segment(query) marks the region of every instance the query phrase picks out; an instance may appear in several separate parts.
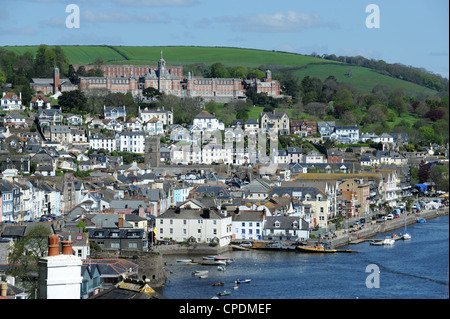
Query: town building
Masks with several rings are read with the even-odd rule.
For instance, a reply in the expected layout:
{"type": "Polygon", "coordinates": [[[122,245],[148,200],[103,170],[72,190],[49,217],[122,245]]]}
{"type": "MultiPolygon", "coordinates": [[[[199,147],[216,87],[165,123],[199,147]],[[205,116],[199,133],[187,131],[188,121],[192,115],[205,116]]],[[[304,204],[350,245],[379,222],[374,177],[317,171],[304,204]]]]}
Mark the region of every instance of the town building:
{"type": "Polygon", "coordinates": [[[164,126],[171,125],[173,124],[173,111],[161,109],[150,109],[146,108],[142,110],[140,107],[138,116],[139,118],[142,122],[146,122],[154,118],[156,118],[162,122],[164,126]]]}
{"type": "Polygon", "coordinates": [[[123,152],[139,153],[143,154],[145,150],[145,132],[123,132],[121,133],[117,133],[116,138],[117,139],[116,146],[118,147],[118,151],[123,152]]]}
{"type": "Polygon", "coordinates": [[[221,247],[228,245],[231,241],[232,233],[232,220],[231,216],[223,215],[215,209],[206,208],[202,209],[192,209],[176,207],[168,210],[156,218],[157,240],[164,240],[165,238],[176,241],[183,242],[212,243],[216,243],[221,247]]]}
{"type": "Polygon", "coordinates": [[[261,112],[259,120],[260,128],[264,129],[268,132],[274,132],[280,135],[289,135],[290,133],[289,121],[289,117],[287,113],[283,112],[284,113],[275,113],[275,111],[272,113],[261,112]]]}
{"type": "Polygon", "coordinates": [[[10,111],[23,110],[26,108],[25,107],[22,103],[22,96],[20,92],[18,96],[17,94],[13,92],[3,92],[2,98],[0,98],[0,110],[5,111],[10,111]]]}
{"type": "Polygon", "coordinates": [[[217,130],[224,130],[225,127],[223,122],[219,122],[219,120],[213,115],[206,111],[202,111],[196,115],[193,119],[193,125],[198,127],[203,130],[207,129],[212,131],[217,130]]]}
{"type": "Polygon", "coordinates": [[[297,216],[271,216],[267,218],[267,220],[263,232],[263,240],[280,241],[293,241],[298,242],[307,240],[309,237],[309,225],[302,219],[297,216]]]}

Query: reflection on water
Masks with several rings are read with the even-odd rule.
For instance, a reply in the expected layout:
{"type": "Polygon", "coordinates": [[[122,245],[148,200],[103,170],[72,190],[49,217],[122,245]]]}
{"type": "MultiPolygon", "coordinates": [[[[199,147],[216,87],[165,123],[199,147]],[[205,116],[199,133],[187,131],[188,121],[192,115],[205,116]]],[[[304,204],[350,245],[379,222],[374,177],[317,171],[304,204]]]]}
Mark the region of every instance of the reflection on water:
{"type": "MultiPolygon", "coordinates": [[[[236,299],[313,299],[366,298],[389,299],[393,298],[414,299],[435,299],[448,298],[448,261],[449,257],[448,216],[429,220],[426,224],[415,224],[407,227],[412,239],[408,241],[398,240],[393,247],[381,246],[371,246],[368,242],[351,246],[359,253],[316,254],[270,251],[232,251],[225,254],[236,261],[226,267],[226,271],[219,271],[216,266],[190,265],[175,262],[176,260],[186,258],[187,256],[169,256],[165,257],[168,280],[162,294],[172,299],[210,299],[220,291],[230,290],[232,294],[219,298],[236,299]],[[366,267],[370,264],[377,264],[380,270],[380,288],[366,288],[366,267]],[[209,270],[208,277],[201,279],[192,275],[194,270],[209,270]],[[251,283],[239,285],[238,289],[232,290],[236,279],[251,279],[251,283]],[[215,282],[223,282],[225,286],[213,287],[215,282]]],[[[188,256],[195,261],[200,261],[202,256],[188,256]]],[[[382,238],[400,231],[395,231],[378,236],[382,238]]]]}

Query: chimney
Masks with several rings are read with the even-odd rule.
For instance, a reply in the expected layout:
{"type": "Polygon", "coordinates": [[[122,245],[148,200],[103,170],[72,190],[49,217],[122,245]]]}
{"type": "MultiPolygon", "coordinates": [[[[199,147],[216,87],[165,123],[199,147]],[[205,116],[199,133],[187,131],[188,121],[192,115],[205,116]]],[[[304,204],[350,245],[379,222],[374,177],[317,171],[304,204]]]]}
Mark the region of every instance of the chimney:
{"type": "Polygon", "coordinates": [[[71,239],[69,235],[69,240],[66,241],[62,241],[62,254],[65,255],[73,255],[72,245],[73,241],[72,243],[71,239]]]}
{"type": "Polygon", "coordinates": [[[59,68],[54,67],[53,80],[53,94],[57,93],[59,91],[60,79],[59,68]]]}
{"type": "Polygon", "coordinates": [[[1,291],[0,296],[3,297],[7,297],[7,283],[5,282],[1,282],[1,291]]]}
{"type": "Polygon", "coordinates": [[[59,237],[56,235],[50,235],[48,239],[48,256],[55,256],[59,255],[59,237]]]}
{"type": "Polygon", "coordinates": [[[124,226],[124,215],[123,213],[119,213],[118,222],[118,228],[123,228],[124,226]]]}
{"type": "Polygon", "coordinates": [[[81,286],[82,282],[81,272],[82,262],[81,258],[72,254],[72,242],[69,237],[69,241],[62,241],[63,248],[62,250],[62,254],[59,254],[59,236],[53,235],[49,237],[49,247],[48,256],[40,258],[38,263],[39,269],[39,294],[38,299],[80,299],[81,286]]]}

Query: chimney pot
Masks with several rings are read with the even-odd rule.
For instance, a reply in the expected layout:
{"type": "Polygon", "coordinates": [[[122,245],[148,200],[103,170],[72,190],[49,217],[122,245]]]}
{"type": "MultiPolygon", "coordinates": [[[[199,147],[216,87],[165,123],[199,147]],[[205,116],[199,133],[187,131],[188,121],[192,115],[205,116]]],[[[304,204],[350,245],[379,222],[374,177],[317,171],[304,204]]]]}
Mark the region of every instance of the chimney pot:
{"type": "Polygon", "coordinates": [[[49,235],[48,248],[48,256],[54,256],[59,255],[59,237],[56,235],[51,235],[50,237],[49,235]]]}
{"type": "Polygon", "coordinates": [[[62,254],[65,255],[73,255],[72,248],[72,241],[68,241],[70,240],[66,241],[62,241],[62,246],[63,246],[62,250],[62,254]]]}

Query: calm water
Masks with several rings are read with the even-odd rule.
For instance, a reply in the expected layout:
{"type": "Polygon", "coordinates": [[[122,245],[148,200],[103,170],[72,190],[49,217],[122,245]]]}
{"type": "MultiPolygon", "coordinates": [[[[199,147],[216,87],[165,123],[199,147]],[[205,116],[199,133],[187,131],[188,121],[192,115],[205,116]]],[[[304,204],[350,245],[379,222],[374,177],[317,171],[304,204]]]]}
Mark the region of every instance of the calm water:
{"type": "MultiPolygon", "coordinates": [[[[216,266],[189,265],[177,263],[176,259],[191,258],[199,262],[202,256],[166,256],[168,280],[162,294],[171,299],[210,299],[220,291],[228,290],[232,293],[219,299],[356,299],[447,299],[449,295],[448,281],[449,275],[449,216],[429,220],[424,224],[408,225],[408,231],[412,237],[410,241],[397,240],[394,246],[372,246],[367,242],[349,247],[359,251],[358,253],[312,254],[289,252],[235,251],[223,254],[235,259],[235,263],[228,265],[226,271],[219,271],[216,266]],[[379,288],[366,288],[366,278],[372,273],[366,272],[366,266],[374,264],[380,268],[379,288]],[[194,270],[209,270],[209,278],[201,279],[191,275],[194,270]],[[230,289],[238,279],[252,279],[251,284],[241,284],[237,290],[230,289]],[[225,286],[217,287],[211,286],[217,282],[224,282],[225,286]]],[[[377,238],[383,238],[387,235],[403,231],[398,230],[378,235],[377,238]]]]}

